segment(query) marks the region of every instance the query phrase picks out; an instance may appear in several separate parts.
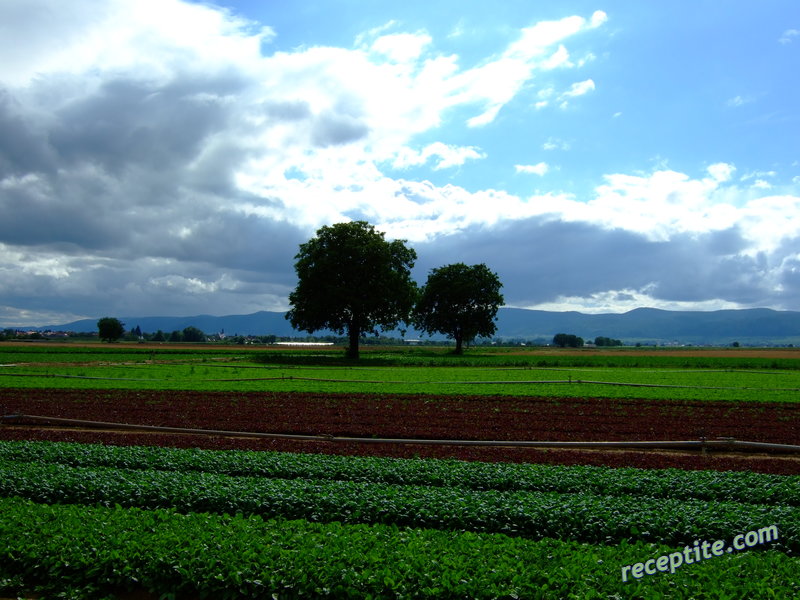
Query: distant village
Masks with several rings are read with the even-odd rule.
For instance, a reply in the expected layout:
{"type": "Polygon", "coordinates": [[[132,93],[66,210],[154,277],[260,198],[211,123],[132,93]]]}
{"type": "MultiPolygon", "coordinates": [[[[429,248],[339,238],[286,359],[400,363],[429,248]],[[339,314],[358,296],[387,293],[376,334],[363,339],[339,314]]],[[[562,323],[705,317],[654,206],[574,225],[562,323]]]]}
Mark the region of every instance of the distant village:
{"type": "MultiPolygon", "coordinates": [[[[349,340],[344,336],[291,336],[226,334],[224,330],[218,333],[207,334],[196,328],[191,327],[166,333],[160,330],[154,333],[142,332],[138,326],[126,332],[118,341],[132,343],[206,343],[252,345],[336,346],[346,346],[349,340]]],[[[558,334],[552,338],[539,337],[531,339],[515,338],[477,338],[470,346],[562,347],[585,348],[632,346],[638,347],[644,344],[626,344],[622,341],[605,337],[599,337],[592,340],[584,340],[576,335],[558,334]]],[[[27,328],[5,328],[0,333],[0,341],[70,341],[99,342],[99,332],[82,332],[27,328]]],[[[402,338],[382,335],[363,337],[361,343],[368,345],[444,346],[452,344],[452,340],[441,338],[402,338]]],[[[698,347],[703,346],[671,341],[651,345],[661,347],[698,347]]],[[[739,342],[733,342],[731,347],[739,347],[739,342]]]]}

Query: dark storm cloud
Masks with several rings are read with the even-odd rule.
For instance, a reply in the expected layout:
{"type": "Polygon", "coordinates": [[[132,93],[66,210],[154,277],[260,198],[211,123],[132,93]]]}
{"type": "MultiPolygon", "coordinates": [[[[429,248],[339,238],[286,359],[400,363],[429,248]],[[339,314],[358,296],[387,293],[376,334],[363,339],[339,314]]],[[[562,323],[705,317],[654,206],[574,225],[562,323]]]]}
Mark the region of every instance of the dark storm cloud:
{"type": "Polygon", "coordinates": [[[315,119],[312,130],[312,143],[316,146],[326,147],[326,146],[346,144],[356,141],[366,136],[370,129],[362,122],[355,117],[348,115],[324,113],[315,119]]]}
{"type": "Polygon", "coordinates": [[[762,255],[750,256],[742,253],[748,246],[737,228],[703,234],[679,235],[665,241],[653,241],[643,235],[620,229],[611,230],[587,223],[558,221],[545,218],[531,218],[493,227],[473,227],[456,235],[444,236],[416,246],[420,259],[417,266],[417,278],[423,282],[429,269],[453,262],[484,263],[497,272],[503,281],[506,303],[518,305],[530,305],[554,301],[560,296],[589,297],[593,294],[619,290],[644,290],[658,300],[699,302],[718,299],[749,305],[766,301],[769,291],[768,259],[762,255]]]}
{"type": "MultiPolygon", "coordinates": [[[[242,204],[279,213],[285,208],[280,199],[256,196],[239,188],[234,177],[242,164],[265,151],[251,143],[252,128],[245,118],[259,109],[250,107],[245,83],[233,72],[214,75],[183,74],[159,83],[137,77],[116,76],[93,85],[74,77],[41,77],[15,98],[8,90],[0,95],[0,250],[5,260],[0,265],[0,294],[8,319],[13,319],[14,307],[43,314],[59,311],[68,315],[145,314],[230,313],[282,308],[294,282],[293,257],[310,233],[277,218],[244,214],[235,207],[242,204]]],[[[274,123],[311,119],[306,103],[271,103],[263,113],[274,123]]],[[[332,128],[331,142],[347,135],[332,128]]]]}
{"type": "Polygon", "coordinates": [[[56,276],[49,274],[18,273],[0,284],[4,305],[21,306],[31,311],[51,312],[55,309],[70,315],[102,315],[112,311],[117,314],[161,315],[222,314],[279,309],[283,298],[289,293],[290,287],[254,278],[250,273],[219,268],[205,264],[146,259],[120,260],[80,258],[67,260],[62,263],[74,270],[67,276],[56,276]]]}
{"type": "Polygon", "coordinates": [[[212,79],[176,79],[164,85],[122,78],[104,82],[97,91],[71,102],[55,114],[57,123],[50,132],[50,142],[60,158],[68,164],[90,161],[98,163],[111,172],[118,172],[131,164],[145,165],[155,169],[168,169],[178,167],[188,158],[198,154],[207,136],[224,128],[228,120],[228,113],[223,99],[225,95],[237,91],[242,84],[234,78],[226,76],[212,79]]]}
{"type": "Polygon", "coordinates": [[[54,162],[54,157],[48,146],[44,132],[34,121],[24,115],[24,110],[6,89],[0,89],[0,180],[7,176],[20,175],[35,171],[50,170],[54,162]]]}
{"type": "MultiPolygon", "coordinates": [[[[163,83],[119,77],[101,83],[96,89],[89,85],[67,86],[62,78],[39,78],[26,93],[27,106],[4,91],[0,96],[0,177],[4,180],[0,195],[0,243],[51,248],[69,245],[90,250],[102,249],[112,255],[153,256],[163,249],[170,258],[213,260],[209,248],[217,246],[215,240],[223,238],[221,261],[225,267],[243,262],[232,249],[243,240],[282,240],[281,231],[257,231],[272,226],[270,220],[244,220],[223,208],[236,201],[249,200],[234,182],[235,170],[255,152],[236,134],[243,130],[234,96],[245,84],[234,72],[215,75],[174,77],[163,83]],[[51,89],[61,85],[73,95],[56,100],[51,89]],[[201,230],[201,242],[176,232],[201,230]],[[49,103],[58,107],[48,112],[49,103]]],[[[276,118],[292,118],[305,110],[301,104],[273,107],[276,118]]],[[[253,198],[258,206],[280,205],[278,200],[253,198]]],[[[284,225],[275,228],[284,231],[293,229],[284,225]]]]}
{"type": "Polygon", "coordinates": [[[264,110],[266,114],[280,121],[297,121],[309,118],[312,116],[311,110],[307,102],[301,101],[272,101],[264,104],[264,110]]]}
{"type": "Polygon", "coordinates": [[[50,179],[45,176],[31,175],[12,185],[7,185],[0,195],[0,242],[24,246],[61,246],[65,244],[88,249],[110,248],[125,243],[128,238],[128,232],[120,218],[106,201],[109,196],[114,194],[104,179],[72,173],[63,177],[50,179]]]}
{"type": "Polygon", "coordinates": [[[203,220],[195,221],[185,236],[174,236],[157,239],[153,235],[150,241],[154,255],[172,258],[178,261],[204,262],[219,268],[251,272],[255,278],[268,279],[276,283],[287,284],[292,281],[292,263],[300,243],[306,242],[309,236],[307,231],[291,224],[250,215],[230,213],[209,213],[203,220]]]}

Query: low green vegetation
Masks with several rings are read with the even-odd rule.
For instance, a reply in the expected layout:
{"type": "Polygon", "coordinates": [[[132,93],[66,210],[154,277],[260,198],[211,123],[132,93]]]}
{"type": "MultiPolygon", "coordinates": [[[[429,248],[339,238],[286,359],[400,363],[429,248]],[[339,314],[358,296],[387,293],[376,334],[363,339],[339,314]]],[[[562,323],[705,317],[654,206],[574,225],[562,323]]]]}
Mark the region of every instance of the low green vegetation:
{"type": "Polygon", "coordinates": [[[0,446],[0,594],[39,593],[45,598],[112,598],[126,591],[146,590],[160,597],[267,598],[744,598],[795,597],[800,590],[800,511],[797,505],[799,477],[722,473],[518,465],[153,448],[121,448],[59,443],[3,442],[0,446]],[[621,567],[667,554],[699,540],[730,542],[735,535],[775,525],[779,539],[749,551],[737,552],[623,584],[621,567]]]}
{"type": "Polygon", "coordinates": [[[639,543],[605,547],[553,540],[535,541],[496,534],[407,528],[390,525],[354,525],[201,513],[182,514],[172,510],[143,510],[135,508],[45,505],[15,498],[0,500],[0,592],[9,595],[34,588],[46,598],[114,598],[126,591],[147,590],[162,598],[338,598],[560,598],[596,600],[612,597],[641,598],[791,598],[800,590],[800,561],[776,551],[748,552],[707,561],[676,572],[622,584],[620,567],[669,552],[668,546],[639,543]]]}
{"type": "Polygon", "coordinates": [[[800,391],[800,360],[795,358],[773,359],[730,356],[710,357],[605,354],[601,355],[536,354],[513,354],[499,349],[457,357],[440,350],[404,349],[363,353],[359,362],[343,360],[341,354],[309,351],[234,351],[230,349],[148,350],[96,348],[22,348],[0,345],[0,387],[136,389],[175,389],[221,391],[323,392],[454,395],[515,395],[551,397],[596,397],[695,400],[721,400],[795,402],[800,391]]]}
{"type": "Polygon", "coordinates": [[[749,472],[684,471],[677,469],[661,469],[651,470],[586,466],[558,466],[537,464],[489,463],[434,459],[414,460],[389,458],[245,451],[221,451],[152,447],[123,447],[70,443],[0,441],[0,462],[37,463],[74,467],[209,473],[237,477],[250,477],[291,480],[296,479],[328,481],[365,482],[378,484],[460,488],[477,491],[514,491],[607,496],[628,496],[752,504],[800,506],[800,476],[783,476],[749,472]]]}

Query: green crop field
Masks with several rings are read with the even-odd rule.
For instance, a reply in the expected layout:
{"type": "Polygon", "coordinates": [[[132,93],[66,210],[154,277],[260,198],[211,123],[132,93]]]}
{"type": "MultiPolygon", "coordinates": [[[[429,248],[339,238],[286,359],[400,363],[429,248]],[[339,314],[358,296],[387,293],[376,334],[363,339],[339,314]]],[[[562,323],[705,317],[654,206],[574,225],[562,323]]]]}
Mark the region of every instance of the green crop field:
{"type": "Polygon", "coordinates": [[[800,391],[800,358],[762,358],[745,356],[703,357],[649,354],[567,355],[510,354],[503,351],[477,351],[461,359],[441,352],[402,350],[367,353],[358,363],[344,361],[339,353],[277,351],[239,352],[211,347],[188,350],[139,350],[106,346],[79,349],[74,353],[64,348],[24,348],[0,345],[0,386],[15,387],[98,389],[173,389],[223,391],[328,392],[453,395],[476,394],[555,397],[587,397],[795,402],[800,391]]]}
{"type": "MultiPolygon", "coordinates": [[[[800,468],[795,475],[753,471],[746,457],[736,471],[631,468],[167,447],[173,440],[166,435],[99,437],[93,443],[34,441],[24,436],[77,434],[70,430],[0,427],[11,439],[0,439],[0,598],[138,599],[145,600],[283,598],[750,599],[800,598],[800,468]],[[730,550],[699,558],[701,543],[718,541],[730,550]],[[681,566],[670,570],[655,567],[657,558],[681,554],[681,566]],[[733,549],[735,536],[775,536],[733,549]],[[646,574],[632,568],[638,563],[653,566],[646,574]]],[[[482,434],[481,424],[515,401],[517,409],[503,423],[524,422],[520,435],[530,434],[526,419],[554,435],[632,435],[625,427],[638,411],[644,415],[642,435],[658,437],[664,422],[692,423],[708,405],[720,412],[707,428],[731,414],[725,426],[769,436],[779,430],[790,439],[799,426],[793,405],[800,398],[800,354],[793,352],[557,352],[473,348],[462,358],[434,348],[383,348],[364,352],[358,362],[344,360],[341,351],[236,348],[216,346],[150,348],[123,345],[0,345],[0,405],[106,416],[96,420],[181,419],[181,410],[202,424],[227,414],[252,409],[253,422],[300,429],[324,409],[344,420],[351,409],[353,421],[339,425],[347,430],[371,417],[372,425],[391,429],[412,405],[439,435],[464,433],[453,424],[463,395],[470,431],[482,434]],[[580,422],[599,398],[621,399],[589,423],[580,422]],[[549,423],[535,413],[557,404],[549,423]],[[533,395],[548,401],[526,404],[533,395]]],[[[242,431],[251,416],[228,414],[226,422],[242,431]]],[[[777,458],[782,473],[793,472],[791,456],[777,458]]]]}
{"type": "Polygon", "coordinates": [[[69,444],[7,442],[0,444],[0,592],[9,593],[34,580],[45,597],[110,598],[132,589],[171,590],[165,597],[264,598],[334,597],[339,598],[791,598],[800,591],[800,511],[797,506],[798,477],[719,473],[507,466],[446,461],[369,459],[145,448],[106,448],[69,444]],[[642,579],[622,582],[621,568],[692,546],[695,540],[731,540],[738,534],[774,525],[779,537],[760,548],[728,554],[642,579]]]}

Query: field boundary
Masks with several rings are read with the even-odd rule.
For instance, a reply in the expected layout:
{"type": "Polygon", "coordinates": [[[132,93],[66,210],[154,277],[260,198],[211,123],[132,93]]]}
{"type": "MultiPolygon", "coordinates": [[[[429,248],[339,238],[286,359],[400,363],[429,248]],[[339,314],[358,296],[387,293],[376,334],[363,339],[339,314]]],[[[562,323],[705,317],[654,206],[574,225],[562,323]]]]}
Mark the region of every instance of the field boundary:
{"type": "Polygon", "coordinates": [[[478,440],[362,437],[301,434],[290,434],[172,427],[73,419],[24,414],[0,415],[0,424],[26,425],[22,421],[34,421],[78,427],[140,431],[151,431],[165,433],[294,440],[349,443],[368,443],[472,446],[509,447],[612,449],[648,449],[659,450],[672,449],[719,450],[730,452],[747,450],[771,453],[800,453],[800,445],[781,444],[738,440],[730,438],[687,440],[627,441],[531,441],[509,440],[478,440]]]}

